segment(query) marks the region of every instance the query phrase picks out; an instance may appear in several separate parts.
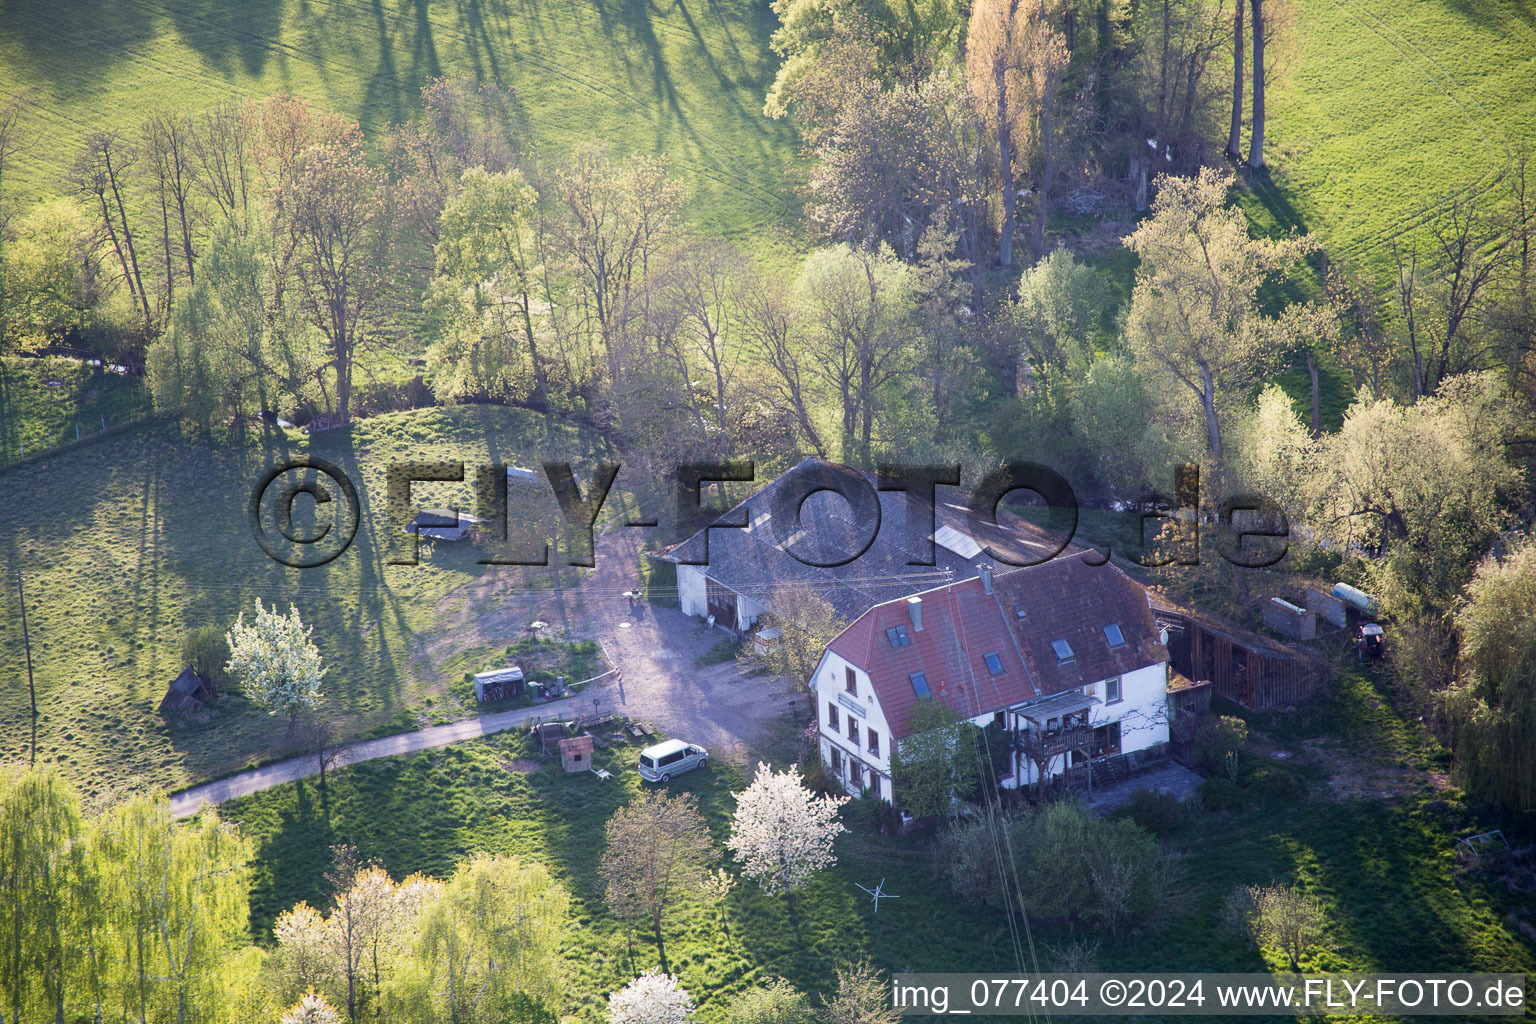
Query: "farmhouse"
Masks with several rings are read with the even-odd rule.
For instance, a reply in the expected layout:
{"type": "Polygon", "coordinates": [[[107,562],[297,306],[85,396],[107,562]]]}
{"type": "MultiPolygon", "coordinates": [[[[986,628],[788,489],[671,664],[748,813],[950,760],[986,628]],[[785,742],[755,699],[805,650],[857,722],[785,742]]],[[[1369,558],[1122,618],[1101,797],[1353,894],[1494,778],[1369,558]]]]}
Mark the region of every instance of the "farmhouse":
{"type": "Polygon", "coordinates": [[[935,698],[978,727],[998,722],[1011,738],[1005,787],[1013,788],[1068,773],[1091,777],[1095,765],[1107,769],[1168,742],[1167,656],[1143,588],[1112,565],[1091,565],[1092,553],[1078,553],[1002,574],[979,564],[975,578],[878,604],[857,617],[826,649],[812,678],[822,760],[850,793],[869,792],[899,804],[900,793],[893,793],[890,769],[891,750],[910,734],[909,717],[919,698],[935,698]]]}
{"type": "Polygon", "coordinates": [[[877,605],[952,580],[972,578],[987,546],[1003,560],[1021,565],[1044,560],[1062,548],[1061,535],[999,510],[996,525],[973,522],[963,499],[937,493],[932,524],[913,530],[911,523],[926,519],[926,511],[903,491],[878,491],[876,475],[808,457],[718,518],[712,525],[649,557],[676,564],[680,604],[685,613],[713,619],[713,625],[745,633],[766,613],[784,622],[797,620],[793,599],[799,585],[807,586],[827,601],[840,619],[850,622],[877,605]],[[861,480],[876,501],[868,509],[855,509],[849,502],[820,486],[850,479],[861,480]],[[791,524],[775,523],[775,502],[790,494],[808,494],[795,522],[793,507],[782,517],[791,524]]]}

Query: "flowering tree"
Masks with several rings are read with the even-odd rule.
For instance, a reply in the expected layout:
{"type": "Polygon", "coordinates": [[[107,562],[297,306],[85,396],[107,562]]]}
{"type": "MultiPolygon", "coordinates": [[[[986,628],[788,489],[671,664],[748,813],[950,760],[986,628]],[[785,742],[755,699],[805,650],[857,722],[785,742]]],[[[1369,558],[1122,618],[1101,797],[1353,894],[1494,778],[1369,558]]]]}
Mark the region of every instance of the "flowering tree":
{"type": "Polygon", "coordinates": [[[283,1015],[281,1024],[341,1024],[342,1017],[329,1004],[324,997],[313,992],[308,992],[296,1004],[283,1015]]]}
{"type": "Polygon", "coordinates": [[[265,609],[258,597],[253,624],[245,625],[242,613],[227,637],[230,653],[226,671],[240,679],[247,697],[274,715],[281,713],[289,716],[291,729],[301,711],[312,709],[320,702],[319,682],[324,673],[319,652],[309,637],[313,628],[305,629],[296,606],[285,616],[274,609],[265,609]]]}
{"type": "Polygon", "coordinates": [[[760,764],[751,785],[744,792],[735,794],[737,805],[727,846],[743,865],[744,874],[756,878],[767,893],[791,892],[819,870],[837,863],[832,847],[836,836],[847,830],[836,816],[846,797],[815,797],[792,770],[775,774],[769,765],[760,764]]]}
{"type": "Polygon", "coordinates": [[[687,991],[678,986],[675,977],[652,969],[634,979],[620,991],[610,993],[608,1013],[611,1024],[683,1024],[692,1019],[694,1003],[687,991]]]}

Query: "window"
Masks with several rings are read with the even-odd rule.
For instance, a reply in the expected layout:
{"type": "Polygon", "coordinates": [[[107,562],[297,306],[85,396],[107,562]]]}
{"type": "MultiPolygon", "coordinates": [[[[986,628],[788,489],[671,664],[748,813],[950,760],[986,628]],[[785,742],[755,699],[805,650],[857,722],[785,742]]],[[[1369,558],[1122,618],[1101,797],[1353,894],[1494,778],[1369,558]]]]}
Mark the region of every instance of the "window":
{"type": "Polygon", "coordinates": [[[1112,623],[1103,627],[1103,631],[1110,648],[1116,648],[1125,646],[1126,642],[1118,624],[1112,623]]]}
{"type": "Polygon", "coordinates": [[[845,668],[845,691],[852,694],[857,694],[857,677],[856,670],[851,666],[845,668]]]}
{"type": "Polygon", "coordinates": [[[886,634],[891,647],[898,648],[906,646],[910,644],[910,638],[904,625],[897,625],[886,629],[886,634]]]}
{"type": "Polygon", "coordinates": [[[984,655],[984,660],[991,675],[999,675],[1003,673],[1003,666],[998,652],[989,652],[984,655]]]}
{"type": "Polygon", "coordinates": [[[685,755],[685,751],[679,750],[661,757],[657,763],[659,767],[666,767],[681,761],[685,755]]]}
{"type": "Polygon", "coordinates": [[[916,694],[920,698],[927,697],[931,695],[924,671],[910,674],[909,678],[916,694]]]}
{"type": "Polygon", "coordinates": [[[1068,642],[1064,639],[1058,639],[1051,642],[1051,645],[1055,653],[1059,663],[1069,661],[1074,658],[1074,653],[1068,642]]]}
{"type": "Polygon", "coordinates": [[[852,742],[856,748],[859,740],[859,729],[858,722],[851,714],[848,720],[848,737],[852,742]]]}
{"type": "Polygon", "coordinates": [[[839,715],[837,707],[834,703],[828,701],[827,710],[827,724],[830,729],[836,731],[839,726],[839,715]]]}
{"type": "Polygon", "coordinates": [[[1014,611],[1016,618],[1021,619],[1026,618],[1026,610],[1021,606],[1015,606],[1014,611]]]}
{"type": "Polygon", "coordinates": [[[862,788],[863,765],[855,759],[850,758],[848,762],[848,781],[856,791],[862,788]]]}
{"type": "Polygon", "coordinates": [[[843,769],[843,762],[841,750],[835,746],[831,746],[829,753],[829,762],[834,774],[841,776],[843,769]]]}
{"type": "Polygon", "coordinates": [[[1106,680],[1105,685],[1105,702],[1108,704],[1116,703],[1122,700],[1121,685],[1121,680],[1117,677],[1106,680]]]}
{"type": "Polygon", "coordinates": [[[873,755],[879,756],[880,752],[879,733],[872,729],[866,729],[868,752],[873,755]]]}

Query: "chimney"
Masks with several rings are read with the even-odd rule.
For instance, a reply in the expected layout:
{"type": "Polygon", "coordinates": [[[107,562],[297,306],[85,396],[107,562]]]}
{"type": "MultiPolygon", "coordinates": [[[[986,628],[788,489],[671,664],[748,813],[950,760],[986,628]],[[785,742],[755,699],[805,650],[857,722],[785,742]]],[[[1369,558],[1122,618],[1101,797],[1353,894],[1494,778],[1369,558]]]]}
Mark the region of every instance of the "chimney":
{"type": "Polygon", "coordinates": [[[984,590],[985,594],[992,595],[994,592],[993,579],[993,567],[989,564],[980,564],[977,567],[984,590]]]}
{"type": "Polygon", "coordinates": [[[922,616],[922,601],[920,597],[915,596],[908,598],[907,603],[914,631],[922,631],[923,627],[922,616]]]}

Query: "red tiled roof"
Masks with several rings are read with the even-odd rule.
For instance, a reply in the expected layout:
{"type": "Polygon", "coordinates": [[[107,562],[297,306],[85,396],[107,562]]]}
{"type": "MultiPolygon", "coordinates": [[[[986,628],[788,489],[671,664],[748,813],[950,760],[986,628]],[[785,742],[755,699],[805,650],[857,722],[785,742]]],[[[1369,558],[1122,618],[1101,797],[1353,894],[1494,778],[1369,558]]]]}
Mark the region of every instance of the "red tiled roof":
{"type": "Polygon", "coordinates": [[[1112,565],[1089,565],[1087,552],[996,575],[993,595],[986,594],[979,578],[921,593],[922,631],[914,629],[906,598],[873,607],[835,638],[828,648],[868,673],[895,739],[909,734],[908,716],[918,697],[909,676],[922,671],[932,695],[965,717],[975,717],[1038,697],[1071,690],[1166,659],[1143,588],[1112,565]],[[892,648],[885,630],[904,625],[911,643],[892,648]],[[1112,649],[1102,627],[1117,624],[1126,643],[1112,649]],[[1065,639],[1074,656],[1060,662],[1051,645],[1065,639]],[[994,676],[985,661],[988,653],[995,653],[1003,670],[994,676]]]}

